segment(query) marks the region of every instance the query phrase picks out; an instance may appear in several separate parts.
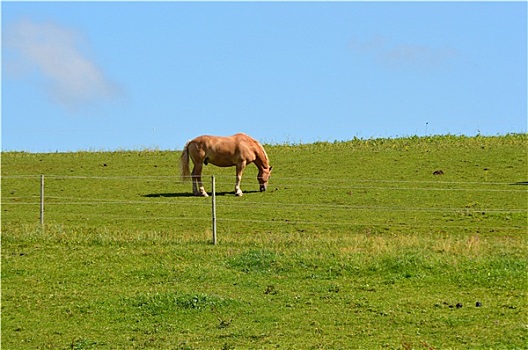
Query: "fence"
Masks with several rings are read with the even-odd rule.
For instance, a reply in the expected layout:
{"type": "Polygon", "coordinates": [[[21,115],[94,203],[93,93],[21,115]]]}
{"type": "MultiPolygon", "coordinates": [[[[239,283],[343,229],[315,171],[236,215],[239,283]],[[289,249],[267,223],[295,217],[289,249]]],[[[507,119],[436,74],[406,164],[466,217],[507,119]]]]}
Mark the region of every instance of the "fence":
{"type": "MultiPolygon", "coordinates": [[[[341,225],[409,227],[409,222],[395,220],[384,222],[353,223],[345,217],[349,214],[363,212],[384,214],[393,213],[395,219],[410,214],[415,216],[413,227],[440,227],[446,225],[434,225],[416,219],[416,213],[429,213],[433,219],[455,212],[460,216],[471,216],[477,213],[491,215],[504,215],[524,217],[524,225],[521,218],[511,225],[501,226],[482,226],[490,229],[513,230],[526,230],[527,207],[495,208],[483,205],[476,200],[488,201],[502,194],[510,198],[515,195],[523,198],[517,202],[526,204],[527,190],[514,186],[510,183],[417,181],[372,180],[318,179],[281,178],[269,184],[272,191],[294,188],[295,195],[300,198],[300,202],[276,202],[268,201],[265,196],[259,197],[259,201],[233,200],[219,205],[229,209],[250,207],[252,213],[267,211],[271,208],[277,212],[290,213],[289,219],[277,218],[242,217],[235,215],[217,218],[217,184],[225,187],[235,185],[231,176],[228,181],[219,176],[221,182],[216,182],[216,176],[211,176],[211,203],[201,201],[186,201],[185,206],[210,206],[210,217],[178,216],[150,216],[144,219],[175,220],[211,220],[212,244],[217,244],[217,221],[260,224],[264,223],[330,226],[341,225]],[[449,191],[462,198],[461,193],[472,194],[466,198],[473,201],[469,205],[453,206],[448,202],[419,207],[408,204],[418,195],[430,196],[439,191],[449,191]],[[343,191],[349,191],[349,195],[374,192],[384,195],[388,192],[406,193],[405,200],[401,200],[402,195],[396,200],[387,200],[367,205],[360,205],[336,201],[336,198],[343,198],[343,191]],[[316,219],[308,220],[304,217],[296,219],[294,213],[301,209],[313,212],[316,219]],[[301,199],[303,191],[311,191],[317,193],[320,199],[311,200],[309,204],[301,199]]],[[[33,200],[38,196],[29,196],[17,197],[15,191],[2,198],[2,206],[19,205],[34,205],[38,203],[40,207],[40,223],[44,226],[45,205],[80,206],[96,206],[101,207],[126,205],[139,207],[144,204],[164,206],[178,205],[179,201],[169,200],[158,200],[158,198],[187,197],[191,195],[168,193],[147,194],[150,200],[130,200],[115,198],[89,197],[85,195],[73,196],[54,196],[68,186],[54,185],[54,191],[45,191],[45,176],[28,175],[26,176],[3,176],[3,180],[17,180],[40,179],[40,193],[38,202],[33,200]]],[[[74,181],[116,181],[120,183],[125,180],[153,183],[175,182],[174,177],[118,176],[109,177],[69,176],[46,175],[46,179],[63,182],[74,181]]],[[[474,223],[463,222],[459,225],[451,224],[447,227],[464,228],[475,227],[474,223]]],[[[120,219],[105,212],[103,216],[115,219],[120,219]]],[[[109,186],[99,185],[100,190],[109,186]]],[[[126,218],[121,219],[140,219],[140,217],[126,218]]],[[[231,192],[221,192],[226,195],[231,192]]]]}

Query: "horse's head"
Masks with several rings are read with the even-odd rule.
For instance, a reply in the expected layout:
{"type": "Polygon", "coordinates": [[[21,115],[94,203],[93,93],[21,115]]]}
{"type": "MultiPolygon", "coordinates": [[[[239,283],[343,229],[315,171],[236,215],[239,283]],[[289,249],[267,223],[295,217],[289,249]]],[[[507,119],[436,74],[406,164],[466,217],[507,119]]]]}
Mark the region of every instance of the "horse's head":
{"type": "Polygon", "coordinates": [[[271,175],[272,168],[271,166],[268,168],[259,168],[259,170],[257,178],[260,185],[260,190],[261,192],[266,190],[267,186],[267,184],[271,175]]]}

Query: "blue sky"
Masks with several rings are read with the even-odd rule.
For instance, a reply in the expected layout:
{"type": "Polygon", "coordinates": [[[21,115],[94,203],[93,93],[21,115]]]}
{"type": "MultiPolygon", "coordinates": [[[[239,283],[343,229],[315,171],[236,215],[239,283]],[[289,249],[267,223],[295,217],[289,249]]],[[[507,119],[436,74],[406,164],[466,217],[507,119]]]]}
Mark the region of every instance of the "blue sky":
{"type": "Polygon", "coordinates": [[[163,149],[181,149],[187,140],[202,134],[228,135],[243,131],[266,143],[291,143],[434,134],[495,135],[513,132],[527,132],[527,2],[210,2],[2,2],[2,150],[40,152],[158,148],[163,149]]]}

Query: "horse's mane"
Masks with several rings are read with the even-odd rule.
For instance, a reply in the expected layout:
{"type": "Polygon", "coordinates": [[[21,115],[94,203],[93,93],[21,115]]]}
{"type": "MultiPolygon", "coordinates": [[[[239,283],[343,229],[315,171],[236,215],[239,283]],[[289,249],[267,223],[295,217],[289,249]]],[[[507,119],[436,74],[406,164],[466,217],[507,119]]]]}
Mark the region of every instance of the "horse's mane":
{"type": "Polygon", "coordinates": [[[269,164],[269,159],[265,150],[261,143],[255,139],[244,133],[239,133],[234,135],[231,137],[236,137],[244,139],[245,141],[250,143],[256,151],[257,158],[261,158],[263,157],[262,161],[264,161],[269,164]]]}
{"type": "Polygon", "coordinates": [[[260,154],[257,156],[262,157],[262,154],[265,160],[265,162],[269,167],[269,159],[267,154],[264,148],[260,142],[254,139],[252,139],[252,142],[257,146],[256,148],[260,149],[260,154]]]}

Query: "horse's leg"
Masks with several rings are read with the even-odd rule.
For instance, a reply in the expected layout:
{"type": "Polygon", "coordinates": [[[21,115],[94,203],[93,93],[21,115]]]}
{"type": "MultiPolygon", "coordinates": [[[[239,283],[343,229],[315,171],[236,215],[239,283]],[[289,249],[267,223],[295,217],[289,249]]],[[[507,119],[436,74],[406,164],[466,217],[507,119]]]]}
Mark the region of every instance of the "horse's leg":
{"type": "Polygon", "coordinates": [[[194,166],[192,173],[193,191],[194,195],[199,196],[208,197],[208,195],[204,188],[201,177],[202,167],[202,165],[203,164],[199,163],[194,166]]]}
{"type": "Polygon", "coordinates": [[[240,186],[242,175],[243,172],[246,164],[244,161],[236,166],[236,175],[235,194],[237,196],[242,196],[243,194],[242,190],[241,190],[240,186]]]}
{"type": "Polygon", "coordinates": [[[193,190],[193,194],[195,195],[199,195],[197,184],[197,176],[196,178],[197,170],[195,165],[191,174],[192,184],[193,190]]]}

